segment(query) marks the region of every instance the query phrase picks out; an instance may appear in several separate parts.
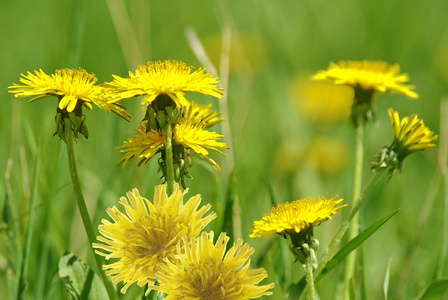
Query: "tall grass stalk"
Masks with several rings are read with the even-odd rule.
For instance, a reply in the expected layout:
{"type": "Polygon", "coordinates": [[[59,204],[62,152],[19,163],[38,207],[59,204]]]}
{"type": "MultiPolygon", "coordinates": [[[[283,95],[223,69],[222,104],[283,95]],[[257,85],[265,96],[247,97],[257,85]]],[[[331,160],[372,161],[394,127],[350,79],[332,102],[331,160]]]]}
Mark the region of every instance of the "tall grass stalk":
{"type": "Polygon", "coordinates": [[[24,250],[18,286],[17,300],[24,299],[26,287],[26,280],[28,272],[29,260],[31,249],[33,231],[34,213],[35,212],[34,207],[37,191],[38,177],[40,165],[40,139],[38,143],[35,160],[33,178],[32,188],[30,196],[29,207],[29,215],[27,229],[27,234],[25,248],[24,250]]]}
{"type": "Polygon", "coordinates": [[[441,103],[440,129],[439,152],[439,167],[443,176],[444,206],[442,234],[443,239],[439,262],[436,273],[436,277],[439,278],[442,276],[444,266],[446,262],[446,258],[448,253],[448,170],[447,165],[448,143],[448,99],[444,99],[441,103]]]}

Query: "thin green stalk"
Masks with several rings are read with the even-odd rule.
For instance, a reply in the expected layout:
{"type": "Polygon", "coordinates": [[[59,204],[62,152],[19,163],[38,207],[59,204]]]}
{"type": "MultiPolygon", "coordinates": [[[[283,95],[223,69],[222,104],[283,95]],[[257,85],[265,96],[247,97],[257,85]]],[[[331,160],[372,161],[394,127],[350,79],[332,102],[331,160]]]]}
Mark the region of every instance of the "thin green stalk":
{"type": "Polygon", "coordinates": [[[26,241],[20,273],[18,287],[17,300],[24,299],[26,286],[26,279],[28,271],[30,251],[31,249],[33,228],[35,199],[36,199],[38,178],[40,163],[40,139],[38,143],[37,150],[34,168],[33,181],[29,205],[29,216],[27,228],[27,236],[26,241]]]}
{"type": "Polygon", "coordinates": [[[448,184],[448,172],[447,163],[448,141],[448,99],[444,99],[441,103],[440,133],[439,148],[439,165],[442,175],[443,180],[444,202],[444,209],[442,231],[443,236],[441,253],[439,262],[436,273],[437,278],[442,277],[448,251],[448,184]]]}
{"type": "Polygon", "coordinates": [[[306,271],[307,291],[307,300],[314,300],[315,298],[314,296],[315,292],[314,281],[313,272],[313,268],[311,260],[311,257],[307,257],[306,260],[306,271]]]}
{"type": "MultiPolygon", "coordinates": [[[[356,127],[355,157],[354,168],[354,172],[352,186],[352,205],[354,205],[359,198],[361,192],[362,178],[363,150],[363,123],[359,121],[356,127]]],[[[344,280],[344,295],[343,299],[349,299],[349,291],[350,281],[353,276],[355,268],[356,260],[356,251],[354,251],[347,257],[346,264],[344,280]]],[[[359,227],[359,214],[356,213],[353,217],[350,224],[348,240],[354,239],[358,235],[359,227]]]]}
{"type": "Polygon", "coordinates": [[[96,242],[96,238],[95,233],[87,208],[82,192],[77,170],[74,151],[73,142],[73,133],[71,129],[71,123],[68,118],[64,119],[67,136],[67,150],[70,173],[75,196],[84,227],[88,237],[89,241],[90,248],[91,248],[98,268],[110,299],[114,299],[118,300],[117,294],[111,280],[105,273],[102,269],[104,262],[103,258],[95,254],[93,249],[92,244],[96,242]]]}
{"type": "Polygon", "coordinates": [[[171,196],[174,190],[174,172],[173,159],[172,140],[172,136],[171,138],[172,132],[172,124],[173,123],[169,122],[162,128],[162,132],[164,136],[165,158],[166,171],[165,178],[167,185],[167,189],[166,189],[168,197],[169,196],[171,196]]]}
{"type": "Polygon", "coordinates": [[[354,216],[355,216],[366,199],[366,197],[370,192],[373,187],[377,184],[379,180],[385,172],[384,170],[380,170],[375,172],[373,176],[367,185],[364,189],[357,202],[353,204],[351,209],[348,215],[342,223],[339,229],[333,238],[325,252],[317,269],[315,272],[316,277],[321,273],[326,264],[330,259],[333,252],[340,243],[343,236],[349,227],[354,216]]]}

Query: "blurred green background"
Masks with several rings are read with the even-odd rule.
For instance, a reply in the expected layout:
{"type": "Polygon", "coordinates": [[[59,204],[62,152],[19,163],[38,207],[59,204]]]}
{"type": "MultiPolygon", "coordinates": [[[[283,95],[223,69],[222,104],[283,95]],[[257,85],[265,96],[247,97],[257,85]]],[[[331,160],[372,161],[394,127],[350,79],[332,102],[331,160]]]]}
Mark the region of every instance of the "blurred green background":
{"type": "MultiPolygon", "coordinates": [[[[97,75],[99,83],[113,80],[111,74],[123,76],[150,60],[178,60],[197,67],[203,66],[190,46],[186,31],[194,31],[221,77],[220,57],[229,53],[230,65],[226,93],[230,131],[225,140],[232,145],[228,158],[212,153],[223,169],[219,174],[197,159],[192,171],[194,180],[187,181],[190,196],[201,193],[204,203],[211,203],[219,218],[207,229],[220,230],[233,158],[236,169],[236,195],[241,208],[234,212],[236,223],[235,233],[253,246],[252,267],[265,267],[269,274],[267,281],[276,283],[272,299],[284,299],[285,285],[304,276],[299,264],[294,264],[281,237],[272,237],[261,240],[248,238],[253,221],[261,218],[271,207],[271,191],[278,203],[310,196],[332,197],[336,194],[350,202],[354,132],[348,118],[332,120],[328,117],[313,119],[298,109],[302,100],[297,80],[306,85],[307,76],[340,60],[382,60],[400,65],[402,72],[408,73],[420,98],[414,101],[400,95],[383,95],[378,98],[377,121],[368,125],[365,133],[364,186],[371,176],[370,163],[383,146],[393,142],[387,108],[392,107],[403,116],[417,113],[429,128],[438,134],[440,125],[440,102],[448,93],[448,1],[398,1],[394,0],[360,1],[351,0],[335,1],[310,0],[298,1],[146,1],[142,0],[72,1],[1,0],[0,5],[0,75],[2,108],[0,112],[0,169],[3,175],[0,187],[0,211],[4,211],[5,198],[9,196],[15,215],[13,221],[3,225],[0,247],[0,299],[8,298],[8,259],[20,260],[19,251],[12,259],[7,250],[6,226],[17,226],[20,237],[19,244],[24,245],[32,169],[38,138],[41,142],[41,165],[27,293],[27,299],[67,299],[57,272],[59,258],[68,249],[93,266],[93,261],[73,197],[66,159],[65,145],[53,135],[56,98],[47,98],[28,104],[26,99],[17,99],[7,92],[7,87],[19,82],[20,74],[40,69],[51,75],[56,69],[81,67],[97,75]],[[226,28],[230,28],[231,49],[223,52],[221,40],[226,28]]],[[[397,208],[402,210],[362,246],[362,277],[368,299],[384,299],[383,283],[388,263],[391,259],[389,299],[414,299],[435,278],[437,270],[447,276],[447,266],[439,268],[443,236],[444,214],[443,191],[438,180],[438,147],[415,154],[406,159],[402,174],[381,182],[362,209],[361,224],[366,227],[397,208]]],[[[84,193],[96,227],[102,218],[109,218],[104,209],[117,204],[119,197],[136,186],[146,198],[152,198],[154,186],[160,183],[156,159],[139,169],[134,161],[123,169],[115,166],[121,152],[113,149],[132,136],[142,114],[138,99],[128,99],[122,102],[134,117],[129,124],[118,117],[97,109],[86,113],[90,139],[80,138],[75,148],[84,193]]],[[[333,299],[343,270],[342,264],[316,286],[322,299],[333,299]]],[[[349,210],[344,208],[338,215],[315,230],[323,251],[337,229],[341,219],[349,210]]],[[[214,109],[219,110],[219,99],[188,94],[187,98],[205,104],[211,101],[214,109]]],[[[142,291],[133,286],[123,298],[132,299],[142,291]]],[[[222,133],[222,125],[217,125],[212,129],[222,133]]]]}

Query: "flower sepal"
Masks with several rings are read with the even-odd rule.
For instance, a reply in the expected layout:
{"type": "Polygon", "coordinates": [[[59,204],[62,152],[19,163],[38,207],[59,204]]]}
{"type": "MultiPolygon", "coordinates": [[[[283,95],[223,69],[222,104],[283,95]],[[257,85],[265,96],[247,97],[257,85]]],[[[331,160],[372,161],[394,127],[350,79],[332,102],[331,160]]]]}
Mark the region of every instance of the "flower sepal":
{"type": "Polygon", "coordinates": [[[393,146],[391,147],[384,146],[380,153],[374,157],[377,157],[377,161],[372,162],[372,166],[371,170],[374,172],[381,172],[389,169],[388,174],[389,172],[389,181],[398,169],[399,172],[401,172],[402,166],[402,162],[399,158],[397,152],[393,150],[393,146]]]}
{"type": "Polygon", "coordinates": [[[71,130],[75,139],[78,138],[78,133],[81,133],[88,140],[88,130],[85,122],[86,118],[82,113],[82,108],[81,104],[78,104],[75,109],[71,112],[67,112],[66,108],[62,110],[57,107],[57,112],[55,118],[56,130],[53,136],[58,135],[66,144],[68,139],[67,130],[71,130]]]}
{"type": "Polygon", "coordinates": [[[358,126],[361,121],[364,124],[371,121],[375,120],[376,104],[374,100],[376,93],[374,89],[365,90],[358,86],[354,88],[355,92],[354,99],[352,106],[351,113],[351,118],[354,125],[358,126]]]}
{"type": "Polygon", "coordinates": [[[290,251],[292,252],[296,260],[300,262],[304,270],[306,270],[306,266],[307,260],[309,260],[314,270],[316,270],[318,266],[317,252],[319,245],[319,241],[314,237],[313,230],[313,226],[299,232],[294,232],[286,233],[290,235],[291,239],[290,251]]]}

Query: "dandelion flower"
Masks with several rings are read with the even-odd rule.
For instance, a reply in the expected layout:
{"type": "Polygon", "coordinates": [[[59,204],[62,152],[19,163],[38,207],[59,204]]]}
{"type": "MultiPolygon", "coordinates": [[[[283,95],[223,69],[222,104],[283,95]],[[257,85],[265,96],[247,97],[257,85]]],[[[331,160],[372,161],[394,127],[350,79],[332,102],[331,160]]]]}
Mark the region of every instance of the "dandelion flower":
{"type": "Polygon", "coordinates": [[[126,153],[119,159],[118,164],[123,163],[123,167],[129,163],[133,158],[139,158],[138,166],[144,164],[160,150],[164,145],[164,137],[160,130],[153,129],[147,132],[146,131],[146,127],[142,121],[138,126],[137,130],[138,134],[128,140],[124,142],[122,146],[115,148],[118,149],[123,149],[120,151],[126,153]]]}
{"type": "Polygon", "coordinates": [[[240,239],[226,252],[226,247],[229,240],[225,233],[221,233],[214,245],[214,232],[207,233],[203,232],[197,239],[183,237],[183,243],[185,247],[185,251],[178,244],[177,251],[177,261],[173,262],[166,260],[157,276],[158,286],[151,287],[167,294],[166,300],[180,299],[189,300],[224,300],[251,299],[273,294],[267,291],[274,287],[274,283],[258,286],[259,282],[268,276],[267,272],[262,268],[249,270],[250,257],[255,250],[240,239]]]}
{"type": "Polygon", "coordinates": [[[337,64],[331,62],[327,70],[318,72],[312,79],[317,80],[329,80],[336,84],[349,85],[356,89],[359,88],[368,91],[399,93],[404,95],[410,98],[417,99],[418,95],[412,91],[415,87],[412,85],[404,85],[403,83],[408,82],[409,78],[408,74],[399,74],[400,68],[398,64],[390,65],[382,61],[341,61],[337,64]]]}
{"type": "Polygon", "coordinates": [[[56,70],[55,74],[47,75],[43,70],[35,71],[35,74],[28,72],[27,75],[21,74],[20,82],[24,85],[15,84],[9,87],[10,93],[14,93],[17,98],[35,96],[30,102],[49,96],[55,96],[59,98],[58,109],[73,112],[80,102],[87,110],[92,110],[92,103],[96,105],[107,112],[111,111],[128,121],[130,117],[124,110],[122,106],[108,97],[108,92],[102,87],[95,85],[97,77],[80,68],[78,69],[66,69],[56,70]]]}
{"type": "Polygon", "coordinates": [[[262,219],[254,222],[249,236],[262,238],[276,234],[284,235],[291,233],[298,233],[308,228],[317,226],[329,219],[340,209],[348,205],[343,205],[336,207],[343,199],[336,200],[337,196],[327,200],[321,197],[315,198],[306,198],[287,203],[275,205],[269,213],[264,215],[262,219]]]}
{"type": "Polygon", "coordinates": [[[206,127],[210,127],[216,124],[221,123],[225,119],[219,118],[220,114],[214,111],[210,111],[212,104],[206,105],[199,105],[193,101],[183,108],[183,119],[190,120],[194,124],[204,123],[206,127]]]}
{"type": "MultiPolygon", "coordinates": [[[[218,148],[226,149],[226,143],[215,141],[224,137],[216,133],[204,130],[205,123],[194,124],[194,120],[185,120],[176,125],[173,135],[173,139],[176,144],[184,147],[187,152],[191,149],[194,153],[187,153],[190,156],[196,153],[208,161],[215,169],[220,170],[219,166],[212,159],[208,157],[209,153],[207,149],[213,150],[223,154],[218,148]]],[[[125,142],[118,149],[125,153],[120,159],[118,163],[124,162],[123,167],[134,158],[139,158],[139,166],[145,163],[159,151],[164,147],[164,138],[161,130],[153,129],[147,132],[143,121],[139,126],[137,135],[125,142]]]]}
{"type": "Polygon", "coordinates": [[[106,261],[112,258],[119,259],[115,262],[104,266],[107,275],[111,275],[114,284],[122,281],[124,285],[120,292],[124,293],[135,282],[141,287],[156,280],[156,273],[162,270],[161,263],[166,261],[171,262],[175,259],[175,255],[184,248],[181,244],[182,236],[186,236],[188,239],[196,237],[205,226],[216,217],[215,212],[204,217],[204,214],[212,207],[209,203],[198,210],[201,200],[200,195],[196,195],[183,204],[183,198],[188,190],[182,192],[176,183],[172,196],[168,197],[166,193],[166,185],[156,186],[155,191],[154,201],[152,202],[140,196],[137,188],[127,193],[127,199],[123,196],[120,201],[127,214],[121,212],[117,207],[109,208],[107,212],[114,222],[103,219],[99,229],[101,236],[97,238],[101,243],[94,243],[93,247],[109,253],[94,250],[98,254],[106,257],[106,261]]]}
{"type": "Polygon", "coordinates": [[[400,121],[398,113],[389,107],[388,111],[394,135],[393,149],[398,153],[400,153],[403,158],[413,152],[437,146],[433,143],[437,140],[438,135],[436,135],[426,127],[421,119],[415,114],[410,117],[405,117],[400,121]]]}
{"type": "Polygon", "coordinates": [[[205,69],[200,68],[195,71],[182,62],[172,61],[164,60],[166,61],[149,62],[145,65],[140,65],[137,69],[134,75],[131,71],[128,78],[123,78],[119,76],[113,75],[114,80],[106,85],[113,88],[117,97],[122,99],[142,95],[146,96],[142,100],[142,104],[145,105],[152,103],[159,95],[167,95],[174,101],[177,107],[187,106],[188,102],[185,97],[185,92],[194,92],[206,95],[210,95],[218,98],[222,98],[222,89],[217,88],[218,78],[211,76],[211,72],[205,74],[205,69]]]}

